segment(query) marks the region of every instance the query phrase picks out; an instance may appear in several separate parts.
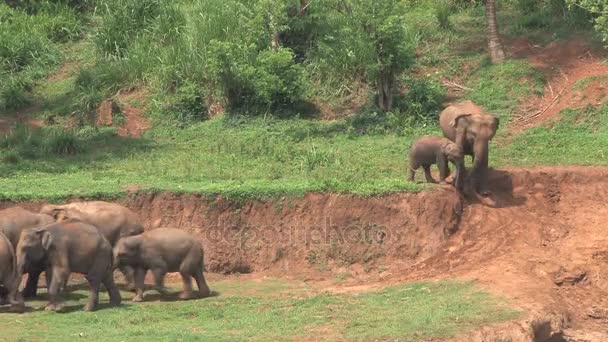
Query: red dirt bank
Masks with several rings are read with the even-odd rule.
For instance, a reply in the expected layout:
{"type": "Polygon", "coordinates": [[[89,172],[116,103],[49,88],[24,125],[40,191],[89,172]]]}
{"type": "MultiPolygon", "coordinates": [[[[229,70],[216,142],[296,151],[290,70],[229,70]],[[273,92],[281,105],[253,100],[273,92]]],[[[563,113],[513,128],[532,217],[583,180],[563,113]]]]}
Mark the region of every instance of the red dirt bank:
{"type": "MultiPolygon", "coordinates": [[[[267,275],[305,278],[330,291],[357,291],[408,281],[448,278],[474,279],[489,291],[507,298],[530,314],[526,321],[486,328],[456,340],[463,341],[491,341],[509,337],[513,341],[604,341],[608,330],[608,234],[608,168],[554,167],[527,170],[493,171],[490,183],[497,198],[498,208],[466,203],[453,191],[443,188],[416,194],[397,194],[371,198],[332,194],[311,194],[299,199],[286,199],[274,202],[250,202],[241,205],[221,199],[210,200],[194,195],[154,194],[133,194],[121,202],[139,213],[148,228],[164,226],[178,227],[196,233],[205,246],[208,271],[223,273],[252,273],[252,277],[267,275]],[[332,284],[338,272],[346,272],[352,277],[339,286],[332,284]]],[[[29,203],[22,206],[37,209],[41,203],[29,203]]]]}

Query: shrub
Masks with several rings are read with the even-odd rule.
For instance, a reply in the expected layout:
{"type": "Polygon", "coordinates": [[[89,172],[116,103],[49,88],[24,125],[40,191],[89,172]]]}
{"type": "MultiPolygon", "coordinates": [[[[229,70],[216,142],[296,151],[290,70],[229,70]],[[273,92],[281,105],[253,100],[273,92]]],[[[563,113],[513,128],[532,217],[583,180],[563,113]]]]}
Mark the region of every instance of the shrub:
{"type": "Polygon", "coordinates": [[[178,127],[183,128],[190,124],[201,121],[206,119],[208,112],[204,100],[201,87],[193,82],[186,81],[185,83],[178,86],[173,97],[169,97],[167,104],[163,105],[162,112],[171,117],[178,127]]]}
{"type": "Polygon", "coordinates": [[[130,42],[136,40],[137,36],[152,26],[152,24],[159,15],[164,2],[161,0],[105,0],[101,2],[102,21],[101,26],[94,37],[94,41],[99,52],[104,56],[108,57],[121,58],[126,56],[130,42]]]}
{"type": "Polygon", "coordinates": [[[441,102],[446,97],[446,91],[439,83],[434,80],[426,79],[417,79],[413,77],[406,77],[404,83],[408,85],[408,92],[401,100],[399,104],[400,111],[416,118],[427,118],[434,119],[437,117],[437,113],[442,106],[441,102]]]}
{"type": "Polygon", "coordinates": [[[82,150],[81,144],[77,138],[75,133],[73,130],[69,130],[62,128],[54,128],[52,129],[47,129],[47,131],[44,143],[44,152],[54,155],[74,155],[78,153],[82,150]]]}
{"type": "Polygon", "coordinates": [[[12,110],[16,109],[21,108],[30,103],[24,89],[24,82],[15,76],[7,76],[4,83],[0,85],[0,109],[7,109],[12,110]]]}
{"type": "Polygon", "coordinates": [[[452,26],[450,22],[449,18],[453,10],[447,1],[440,1],[435,8],[435,16],[437,19],[440,28],[445,30],[449,30],[452,26]]]}

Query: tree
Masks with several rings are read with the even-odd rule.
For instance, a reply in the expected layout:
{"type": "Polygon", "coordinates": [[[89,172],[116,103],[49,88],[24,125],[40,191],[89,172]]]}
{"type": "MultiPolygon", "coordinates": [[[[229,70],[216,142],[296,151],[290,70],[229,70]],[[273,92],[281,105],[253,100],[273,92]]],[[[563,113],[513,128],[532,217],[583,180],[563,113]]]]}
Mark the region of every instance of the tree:
{"type": "Polygon", "coordinates": [[[404,8],[402,3],[398,0],[379,0],[375,1],[363,0],[353,1],[351,18],[365,34],[361,36],[370,38],[369,45],[373,52],[370,56],[374,59],[367,62],[367,69],[368,77],[372,80],[376,87],[378,106],[382,111],[390,111],[393,107],[393,101],[397,88],[397,76],[403,71],[413,65],[415,48],[414,41],[405,25],[404,8]]]}
{"type": "Polygon", "coordinates": [[[594,20],[594,25],[596,30],[602,37],[604,42],[608,45],[608,3],[604,0],[566,0],[570,6],[577,6],[582,8],[588,11],[593,16],[594,20]]]}
{"type": "Polygon", "coordinates": [[[501,63],[505,59],[505,55],[503,47],[500,39],[496,15],[496,0],[486,0],[486,16],[487,20],[488,42],[488,46],[492,63],[501,63]]]}

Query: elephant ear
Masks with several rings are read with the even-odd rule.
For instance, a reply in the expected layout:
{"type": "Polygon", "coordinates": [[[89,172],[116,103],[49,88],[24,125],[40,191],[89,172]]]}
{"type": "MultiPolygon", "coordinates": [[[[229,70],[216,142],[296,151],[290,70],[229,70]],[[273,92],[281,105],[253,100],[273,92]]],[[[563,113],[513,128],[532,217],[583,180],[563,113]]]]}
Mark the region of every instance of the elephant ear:
{"type": "Polygon", "coordinates": [[[36,231],[41,237],[41,243],[44,250],[49,250],[53,242],[53,239],[49,231],[44,229],[40,229],[36,231]]]}
{"type": "Polygon", "coordinates": [[[462,117],[471,116],[472,114],[467,113],[465,114],[460,114],[455,117],[450,123],[451,128],[452,127],[456,127],[458,122],[462,117]]]}

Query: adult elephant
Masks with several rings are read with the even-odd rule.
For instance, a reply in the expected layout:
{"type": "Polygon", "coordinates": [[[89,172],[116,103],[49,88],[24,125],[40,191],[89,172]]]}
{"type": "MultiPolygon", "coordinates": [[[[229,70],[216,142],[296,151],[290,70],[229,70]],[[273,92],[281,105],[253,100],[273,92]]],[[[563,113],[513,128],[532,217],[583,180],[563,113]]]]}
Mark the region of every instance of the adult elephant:
{"type": "Polygon", "coordinates": [[[488,164],[489,142],[494,137],[499,126],[499,119],[471,101],[467,100],[450,106],[443,110],[440,115],[440,126],[445,137],[453,141],[457,144],[462,147],[463,154],[473,156],[473,166],[471,172],[475,191],[484,196],[489,195],[487,184],[488,164]]]}
{"type": "MultiPolygon", "coordinates": [[[[113,248],[121,238],[136,235],[143,233],[144,229],[137,215],[132,211],[125,207],[118,204],[101,201],[89,201],[87,202],[77,202],[61,205],[44,205],[40,211],[41,214],[49,215],[59,222],[71,219],[75,219],[95,226],[108,241],[113,248]]],[[[133,270],[129,267],[121,268],[121,272],[125,275],[129,286],[133,287],[133,270]]]]}
{"type": "Polygon", "coordinates": [[[49,288],[49,303],[45,310],[60,311],[63,307],[59,296],[71,272],[84,274],[89,284],[89,300],[85,307],[88,312],[97,308],[99,287],[103,284],[106,288],[110,298],[110,304],[119,305],[121,301],[120,294],[114,283],[112,274],[113,266],[112,248],[107,240],[96,227],[77,220],[68,220],[55,223],[40,228],[23,230],[16,248],[17,268],[23,268],[25,264],[32,262],[36,263],[44,259],[48,270],[52,275],[49,288]]]}
{"type": "MultiPolygon", "coordinates": [[[[53,217],[43,214],[34,213],[20,207],[13,207],[4,210],[0,210],[0,233],[3,233],[14,248],[16,249],[22,231],[27,229],[41,227],[53,223],[54,221],[53,217]]],[[[28,274],[27,283],[22,295],[27,298],[36,296],[37,288],[39,277],[44,268],[44,260],[41,260],[39,263],[28,263],[23,271],[28,274]]],[[[0,291],[0,296],[6,295],[0,291]]]]}

